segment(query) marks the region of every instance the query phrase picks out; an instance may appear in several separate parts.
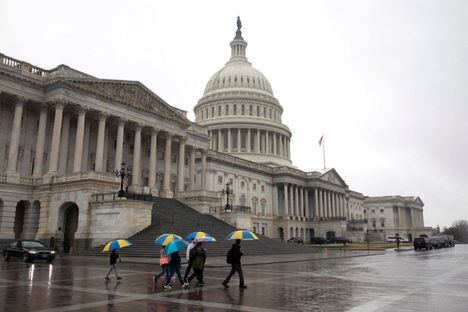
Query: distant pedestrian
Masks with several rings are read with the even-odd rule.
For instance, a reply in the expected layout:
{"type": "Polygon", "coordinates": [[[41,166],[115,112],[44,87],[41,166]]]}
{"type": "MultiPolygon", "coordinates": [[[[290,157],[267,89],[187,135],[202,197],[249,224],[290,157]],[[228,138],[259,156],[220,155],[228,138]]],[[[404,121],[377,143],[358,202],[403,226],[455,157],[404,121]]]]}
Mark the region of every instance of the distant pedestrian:
{"type": "Polygon", "coordinates": [[[239,276],[239,288],[244,289],[248,287],[244,284],[243,271],[242,273],[241,262],[241,258],[243,254],[240,250],[240,244],[241,240],[240,239],[236,239],[235,244],[233,244],[231,248],[228,252],[227,255],[227,263],[231,264],[231,270],[230,272],[222,284],[225,288],[229,288],[228,284],[231,278],[234,274],[237,270],[237,272],[239,276]]]}
{"type": "Polygon", "coordinates": [[[396,237],[396,242],[398,251],[400,248],[400,237],[396,237]]]}
{"type": "Polygon", "coordinates": [[[186,253],[187,265],[187,266],[184,277],[184,287],[188,287],[189,284],[188,277],[192,268],[193,258],[193,249],[195,246],[195,241],[193,240],[192,239],[187,247],[186,253]]]}
{"type": "Polygon", "coordinates": [[[110,281],[109,274],[114,270],[117,280],[121,280],[122,279],[118,274],[116,266],[117,260],[121,261],[120,257],[116,250],[117,249],[113,249],[110,255],[110,266],[109,270],[106,275],[105,278],[106,281],[110,281]]]}
{"type": "Polygon", "coordinates": [[[179,281],[182,286],[184,285],[184,282],[182,278],[180,270],[181,266],[181,259],[178,251],[170,254],[169,267],[169,274],[166,279],[166,283],[164,287],[164,289],[171,289],[172,287],[170,284],[172,278],[174,274],[177,274],[177,277],[179,281]]]}
{"type": "Polygon", "coordinates": [[[189,284],[192,279],[196,277],[198,281],[198,285],[202,285],[201,286],[205,285],[204,281],[203,280],[203,275],[204,267],[206,260],[206,250],[204,247],[202,242],[197,242],[195,247],[193,249],[194,251],[192,256],[193,260],[192,261],[193,269],[194,273],[188,278],[188,282],[186,286],[185,285],[183,286],[188,287],[189,284]]]}
{"type": "Polygon", "coordinates": [[[161,272],[153,276],[154,287],[156,287],[157,283],[157,281],[161,276],[166,275],[164,280],[166,280],[168,275],[169,275],[169,256],[165,254],[164,253],[165,246],[162,246],[164,247],[160,250],[160,254],[159,263],[161,267],[161,272]]]}

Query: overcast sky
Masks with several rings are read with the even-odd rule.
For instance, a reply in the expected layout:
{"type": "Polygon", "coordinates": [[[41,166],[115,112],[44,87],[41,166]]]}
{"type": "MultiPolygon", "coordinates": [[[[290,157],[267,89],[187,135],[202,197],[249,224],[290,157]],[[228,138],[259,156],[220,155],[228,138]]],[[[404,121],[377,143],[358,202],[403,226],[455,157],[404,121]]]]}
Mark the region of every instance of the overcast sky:
{"type": "Polygon", "coordinates": [[[247,55],[249,61],[269,79],[276,97],[284,108],[283,121],[292,131],[291,153],[294,165],[305,171],[323,168],[322,151],[317,143],[323,132],[325,136],[327,167],[334,167],[351,189],[369,195],[419,195],[425,204],[425,223],[429,226],[446,226],[459,219],[468,219],[468,83],[468,1],[461,1],[226,1],[0,1],[0,52],[46,69],[65,64],[100,78],[140,81],[172,105],[188,111],[190,120],[194,120],[193,108],[201,97],[208,79],[227,62],[230,56],[229,42],[235,37],[237,15],[241,15],[243,37],[248,42],[247,55]]]}

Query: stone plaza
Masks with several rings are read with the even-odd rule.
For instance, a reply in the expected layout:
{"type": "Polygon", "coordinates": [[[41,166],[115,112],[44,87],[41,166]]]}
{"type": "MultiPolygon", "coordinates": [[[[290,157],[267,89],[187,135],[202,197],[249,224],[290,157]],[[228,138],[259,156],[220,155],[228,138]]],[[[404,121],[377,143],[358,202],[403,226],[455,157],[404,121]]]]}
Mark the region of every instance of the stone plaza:
{"type": "Polygon", "coordinates": [[[71,311],[238,311],[267,312],[286,311],[362,312],[381,311],[465,311],[468,304],[468,268],[465,263],[468,255],[468,248],[464,245],[458,245],[454,248],[415,252],[414,250],[377,252],[336,250],[325,253],[316,250],[310,254],[257,257],[246,255],[242,260],[247,289],[238,289],[236,276],[231,280],[230,288],[225,289],[221,284],[229,269],[222,258],[210,258],[208,245],[208,261],[205,270],[205,286],[199,286],[193,281],[190,289],[183,289],[176,282],[172,290],[163,290],[160,283],[153,289],[152,275],[159,267],[155,259],[124,259],[118,266],[122,280],[117,282],[112,274],[110,283],[103,280],[109,262],[98,258],[70,257],[59,258],[52,264],[40,263],[28,264],[20,261],[0,262],[0,311],[39,311],[48,312],[71,311]]]}

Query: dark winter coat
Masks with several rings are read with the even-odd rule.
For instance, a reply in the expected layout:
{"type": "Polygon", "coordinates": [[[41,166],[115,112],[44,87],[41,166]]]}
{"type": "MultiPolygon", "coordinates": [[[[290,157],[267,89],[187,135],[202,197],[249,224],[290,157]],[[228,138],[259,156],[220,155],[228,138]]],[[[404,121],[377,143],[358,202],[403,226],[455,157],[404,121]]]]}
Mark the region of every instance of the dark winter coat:
{"type": "Polygon", "coordinates": [[[227,257],[227,263],[234,264],[240,264],[241,262],[241,257],[243,254],[240,250],[240,245],[236,244],[233,244],[231,248],[228,252],[227,257]]]}
{"type": "Polygon", "coordinates": [[[206,259],[206,252],[204,247],[202,246],[197,246],[195,247],[194,248],[193,257],[193,261],[192,266],[194,269],[198,269],[202,270],[204,267],[206,259]]]}
{"type": "Polygon", "coordinates": [[[111,252],[110,257],[110,264],[112,265],[116,264],[118,257],[119,259],[119,255],[115,250],[115,249],[111,252]]]}

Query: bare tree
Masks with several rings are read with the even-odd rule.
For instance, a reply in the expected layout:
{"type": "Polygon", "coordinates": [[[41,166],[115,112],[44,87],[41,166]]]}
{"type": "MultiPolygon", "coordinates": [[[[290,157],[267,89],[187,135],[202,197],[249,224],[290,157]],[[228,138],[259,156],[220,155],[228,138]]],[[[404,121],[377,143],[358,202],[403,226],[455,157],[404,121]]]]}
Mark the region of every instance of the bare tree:
{"type": "Polygon", "coordinates": [[[453,236],[455,240],[467,243],[468,241],[468,221],[464,220],[457,220],[459,221],[455,221],[451,227],[447,228],[444,229],[444,234],[452,235],[453,236]]]}

